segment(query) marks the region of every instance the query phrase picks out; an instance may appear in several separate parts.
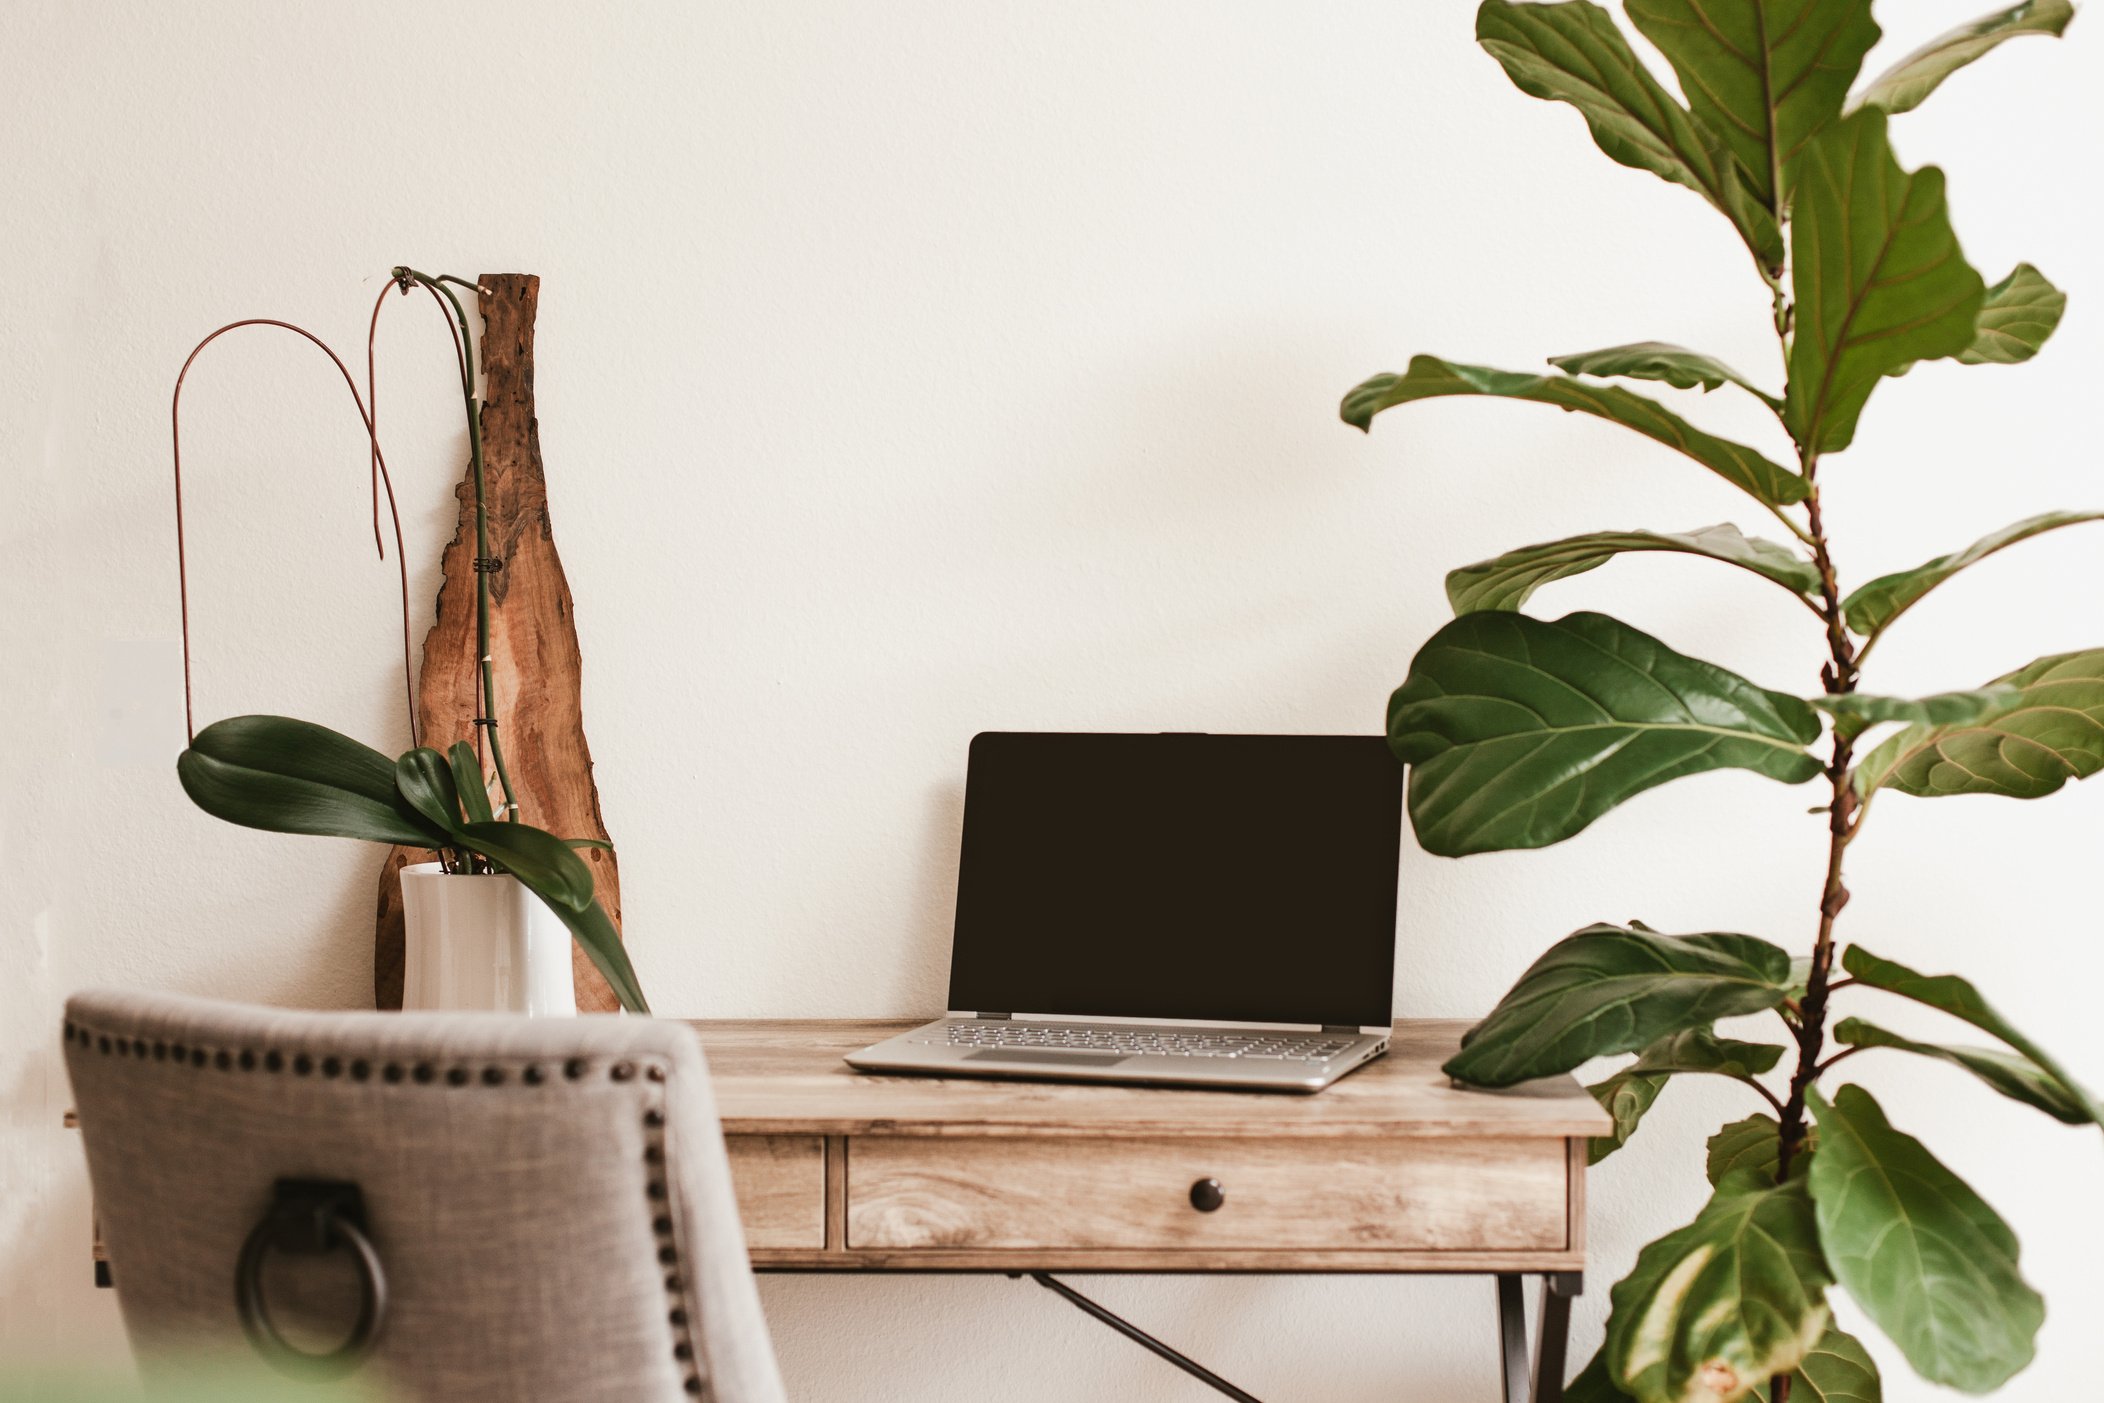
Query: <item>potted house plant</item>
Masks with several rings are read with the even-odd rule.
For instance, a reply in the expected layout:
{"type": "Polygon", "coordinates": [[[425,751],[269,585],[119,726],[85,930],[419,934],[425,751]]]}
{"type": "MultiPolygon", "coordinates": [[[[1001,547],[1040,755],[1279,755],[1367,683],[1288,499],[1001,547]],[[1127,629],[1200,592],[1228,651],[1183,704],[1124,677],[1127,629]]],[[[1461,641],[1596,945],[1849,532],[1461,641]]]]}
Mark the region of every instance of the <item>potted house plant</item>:
{"type": "Polygon", "coordinates": [[[1931,1058],[1971,1074],[2005,1097],[2075,1126],[2104,1122],[2104,1105],[1962,977],[1926,974],[1839,937],[1846,856],[1876,806],[1965,793],[2037,799],[2104,768],[2104,647],[2039,658],[1980,686],[1919,698],[1862,691],[1865,661],[1888,631],[1927,594],[1990,553],[2104,513],[2057,511],[2002,527],[1970,545],[1848,590],[1828,529],[1822,469],[1854,440],[1860,412],[1881,381],[1927,359],[2011,365],[2036,355],[2061,318],[2066,299],[2028,263],[1991,285],[1968,264],[1951,227],[1941,171],[1902,168],[1888,141],[1887,122],[1919,105],[1950,75],[2013,36],[2061,33],[2074,13],[2065,0],[2028,0],[1932,41],[1862,88],[1854,80],[1879,32],[1868,0],[1626,0],[1628,17],[1675,69],[1685,103],[1648,70],[1606,10],[1582,0],[1545,4],[1484,0],[1476,35],[1525,93],[1575,105],[1610,158],[1694,190],[1722,216],[1748,252],[1787,372],[1780,394],[1709,355],[1651,342],[1551,358],[1552,374],[1498,371],[1422,355],[1346,394],[1341,417],[1362,429],[1391,407],[1462,394],[1532,401],[1612,421],[1674,448],[1746,495],[1789,539],[1763,540],[1731,527],[1596,532],[1518,549],[1447,576],[1455,618],[1421,648],[1388,705],[1389,742],[1409,767],[1408,809],[1421,846],[1446,857],[1557,844],[1640,792],[1683,775],[1735,766],[1793,785],[1820,779],[1827,857],[1808,954],[1733,932],[1667,935],[1639,923],[1591,925],[1550,946],[1445,1066],[1462,1083],[1498,1088],[1619,1053],[1635,1059],[1592,1089],[1617,1122],[1591,1157],[1613,1154],[1675,1076],[1710,1073],[1743,1082],[1759,1108],[1708,1141],[1709,1201],[1697,1217],[1647,1245],[1612,1294],[1605,1344],[1566,1396],[1645,1403],[1879,1399],[1882,1387],[1869,1349],[1833,1324],[1827,1298],[1844,1289],[1921,1377],[1974,1394],[1994,1391],[2030,1362],[2044,1302],[2021,1274],[2017,1239],[1993,1208],[1838,1069],[1871,1048],[1931,1058]],[[1772,691],[1597,612],[1543,620],[1520,611],[1538,589],[1631,552],[1676,551],[1752,572],[1814,616],[1826,656],[1815,696],[1772,691]],[[1616,379],[1748,394],[1773,413],[1788,459],[1711,435],[1616,379]],[[1913,1040],[1842,1011],[1857,986],[1922,1003],[1998,1040],[1998,1047],[1913,1040]],[[1720,1017],[1775,1016],[1774,1042],[1719,1037],[1720,1017]]]}
{"type": "MultiPolygon", "coordinates": [[[[502,565],[491,557],[483,490],[483,439],[475,387],[472,330],[452,285],[475,286],[465,280],[397,267],[379,296],[423,288],[445,312],[454,334],[475,487],[478,711],[474,738],[456,737],[441,751],[418,736],[411,679],[411,749],[394,759],[324,726],[281,716],[238,716],[197,728],[192,700],[187,573],[183,571],[182,602],[187,747],[177,761],[178,780],[194,803],[217,818],[268,831],[347,837],[433,852],[435,860],[402,870],[406,950],[405,1007],[497,1008],[536,1013],[574,1013],[567,943],[574,937],[627,1010],[646,1014],[649,1008],[614,925],[596,897],[591,871],[575,849],[605,845],[589,839],[565,839],[523,822],[505,763],[490,654],[488,574],[502,565]]],[[[249,319],[218,328],[193,351],[176,383],[173,413],[179,563],[183,557],[180,407],[184,376],[206,346],[237,327],[268,326],[296,333],[329,355],[349,387],[371,446],[377,540],[381,489],[393,514],[394,495],[371,412],[341,358],[309,331],[274,319],[249,319]]],[[[403,566],[404,668],[409,669],[407,575],[403,566]]],[[[393,524],[398,563],[402,553],[398,514],[393,524]]]]}

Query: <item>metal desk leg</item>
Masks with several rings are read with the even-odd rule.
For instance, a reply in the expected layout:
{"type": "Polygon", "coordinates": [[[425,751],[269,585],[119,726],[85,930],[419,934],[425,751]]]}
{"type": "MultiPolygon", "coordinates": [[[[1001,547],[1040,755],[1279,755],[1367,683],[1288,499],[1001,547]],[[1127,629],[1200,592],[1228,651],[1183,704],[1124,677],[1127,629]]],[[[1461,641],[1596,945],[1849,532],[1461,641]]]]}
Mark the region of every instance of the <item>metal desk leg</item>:
{"type": "Polygon", "coordinates": [[[1541,1299],[1534,1387],[1534,1403],[1562,1403],[1567,1362],[1568,1331],[1572,1300],[1583,1292],[1583,1276],[1578,1273],[1555,1273],[1544,1276],[1541,1299]]]}
{"type": "Polygon", "coordinates": [[[1578,1273],[1556,1273],[1544,1275],[1536,1358],[1530,1371],[1522,1278],[1519,1274],[1500,1274],[1497,1279],[1502,1396],[1505,1403],[1563,1403],[1571,1300],[1582,1293],[1583,1277],[1578,1273]]]}

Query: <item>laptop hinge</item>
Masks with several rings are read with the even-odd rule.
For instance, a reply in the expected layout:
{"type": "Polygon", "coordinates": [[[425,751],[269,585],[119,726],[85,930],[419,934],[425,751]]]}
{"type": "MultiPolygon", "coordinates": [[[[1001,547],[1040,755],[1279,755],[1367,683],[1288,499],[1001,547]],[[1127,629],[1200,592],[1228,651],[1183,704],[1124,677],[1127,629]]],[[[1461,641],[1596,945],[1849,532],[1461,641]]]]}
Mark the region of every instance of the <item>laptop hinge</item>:
{"type": "Polygon", "coordinates": [[[1321,1031],[1327,1034],[1336,1034],[1357,1035],[1361,1032],[1359,1025],[1338,1025],[1324,1024],[1321,1031]]]}
{"type": "Polygon", "coordinates": [[[974,1016],[980,1020],[1011,1020],[1013,1015],[1009,1012],[998,1012],[978,1011],[974,1016]]]}

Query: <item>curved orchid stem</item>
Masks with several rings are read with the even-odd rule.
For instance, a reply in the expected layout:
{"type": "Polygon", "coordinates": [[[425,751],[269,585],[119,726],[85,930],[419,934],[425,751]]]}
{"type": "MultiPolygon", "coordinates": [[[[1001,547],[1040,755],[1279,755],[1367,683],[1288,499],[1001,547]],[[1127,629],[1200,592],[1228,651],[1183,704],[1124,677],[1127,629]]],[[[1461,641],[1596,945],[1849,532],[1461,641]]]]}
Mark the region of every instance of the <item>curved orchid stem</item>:
{"type": "MultiPolygon", "coordinates": [[[[408,584],[397,503],[371,415],[346,364],[327,344],[307,329],[275,318],[248,318],[221,326],[199,342],[185,361],[176,381],[171,402],[171,417],[186,734],[194,742],[195,734],[182,480],[180,403],[186,377],[195,361],[207,346],[231,331],[250,326],[275,327],[295,333],[323,351],[338,370],[355,403],[369,441],[374,468],[385,491],[395,537],[401,586],[405,691],[412,745],[418,744],[414,681],[409,634],[408,584]]],[[[375,502],[375,540],[381,559],[385,558],[378,525],[375,502]]]]}

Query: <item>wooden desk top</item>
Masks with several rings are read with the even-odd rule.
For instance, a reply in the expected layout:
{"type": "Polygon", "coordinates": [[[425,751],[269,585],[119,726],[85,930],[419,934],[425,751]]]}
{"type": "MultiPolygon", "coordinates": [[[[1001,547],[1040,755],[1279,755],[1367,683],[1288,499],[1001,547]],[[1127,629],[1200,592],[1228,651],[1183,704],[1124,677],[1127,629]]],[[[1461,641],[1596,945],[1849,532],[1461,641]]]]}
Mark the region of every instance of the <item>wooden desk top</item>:
{"type": "Polygon", "coordinates": [[[1468,1024],[1460,1020],[1415,1020],[1396,1023],[1390,1052],[1319,1093],[1304,1095],[858,1073],[843,1062],[842,1055],[928,1021],[924,1020],[717,1020],[693,1022],[707,1050],[724,1130],[731,1134],[980,1136],[1043,1133],[1149,1138],[1253,1135],[1287,1137],[1580,1137],[1610,1134],[1612,1120],[1573,1078],[1551,1078],[1498,1092],[1458,1088],[1439,1070],[1468,1024]]]}

